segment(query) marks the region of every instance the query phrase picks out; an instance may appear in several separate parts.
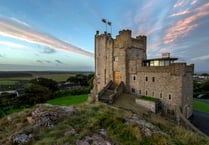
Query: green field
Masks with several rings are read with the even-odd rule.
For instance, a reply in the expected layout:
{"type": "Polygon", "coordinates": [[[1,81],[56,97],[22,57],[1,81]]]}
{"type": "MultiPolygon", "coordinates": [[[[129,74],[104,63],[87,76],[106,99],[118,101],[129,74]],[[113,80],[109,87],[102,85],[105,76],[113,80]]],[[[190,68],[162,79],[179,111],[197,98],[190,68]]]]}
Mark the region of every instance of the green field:
{"type": "Polygon", "coordinates": [[[209,114],[209,104],[201,103],[203,102],[193,101],[193,106],[194,110],[200,110],[198,111],[208,112],[209,114]]]}
{"type": "Polygon", "coordinates": [[[0,78],[0,85],[14,85],[19,81],[23,80],[27,80],[28,81],[37,77],[41,77],[51,79],[57,82],[66,81],[70,76],[74,76],[76,74],[45,74],[35,75],[34,73],[33,77],[14,77],[4,78],[0,78]]]}
{"type": "Polygon", "coordinates": [[[85,94],[83,95],[67,96],[65,96],[57,98],[50,100],[47,101],[47,103],[54,105],[58,105],[67,106],[71,105],[80,104],[86,101],[87,101],[87,96],[89,95],[85,94]]]}

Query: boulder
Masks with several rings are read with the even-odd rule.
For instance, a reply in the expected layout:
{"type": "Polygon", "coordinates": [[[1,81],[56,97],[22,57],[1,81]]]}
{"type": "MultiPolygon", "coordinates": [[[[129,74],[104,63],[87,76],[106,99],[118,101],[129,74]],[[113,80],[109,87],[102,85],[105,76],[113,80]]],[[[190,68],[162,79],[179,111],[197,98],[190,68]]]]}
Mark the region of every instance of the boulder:
{"type": "Polygon", "coordinates": [[[11,137],[11,140],[12,144],[17,145],[29,145],[32,140],[33,136],[30,134],[28,135],[19,133],[14,135],[11,137]]]}

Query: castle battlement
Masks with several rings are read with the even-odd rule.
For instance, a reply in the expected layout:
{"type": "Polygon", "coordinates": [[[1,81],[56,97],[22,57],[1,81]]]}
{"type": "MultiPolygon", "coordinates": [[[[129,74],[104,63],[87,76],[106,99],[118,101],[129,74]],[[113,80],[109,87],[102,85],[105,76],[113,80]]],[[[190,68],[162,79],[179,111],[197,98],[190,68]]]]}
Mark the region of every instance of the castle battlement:
{"type": "Polygon", "coordinates": [[[162,102],[163,108],[166,112],[168,108],[171,110],[177,106],[182,110],[182,112],[186,118],[190,117],[192,114],[192,102],[193,90],[192,77],[194,70],[194,65],[188,65],[185,63],[178,63],[174,62],[178,58],[171,58],[169,53],[164,54],[162,58],[151,59],[147,59],[147,55],[146,51],[147,47],[147,37],[143,35],[136,36],[135,38],[132,37],[131,30],[121,30],[114,40],[111,35],[106,32],[99,34],[99,31],[96,32],[95,37],[95,71],[94,90],[95,94],[99,93],[109,82],[113,82],[116,87],[123,82],[126,92],[132,94],[139,96],[150,96],[158,99],[162,102]]]}

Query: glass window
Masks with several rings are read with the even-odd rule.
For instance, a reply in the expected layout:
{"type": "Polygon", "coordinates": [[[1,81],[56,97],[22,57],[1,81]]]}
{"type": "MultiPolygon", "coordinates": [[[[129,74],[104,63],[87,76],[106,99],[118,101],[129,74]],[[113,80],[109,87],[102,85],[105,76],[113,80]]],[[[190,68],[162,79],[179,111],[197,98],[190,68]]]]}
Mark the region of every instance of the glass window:
{"type": "Polygon", "coordinates": [[[160,63],[159,65],[161,66],[164,66],[164,60],[160,60],[159,64],[160,63]]]}
{"type": "Polygon", "coordinates": [[[159,66],[159,60],[154,60],[154,66],[159,66]]]}
{"type": "Polygon", "coordinates": [[[150,66],[154,66],[154,61],[150,61],[150,66]]]}
{"type": "Polygon", "coordinates": [[[164,63],[165,66],[169,66],[169,60],[165,60],[164,62],[165,64],[164,63]]]}

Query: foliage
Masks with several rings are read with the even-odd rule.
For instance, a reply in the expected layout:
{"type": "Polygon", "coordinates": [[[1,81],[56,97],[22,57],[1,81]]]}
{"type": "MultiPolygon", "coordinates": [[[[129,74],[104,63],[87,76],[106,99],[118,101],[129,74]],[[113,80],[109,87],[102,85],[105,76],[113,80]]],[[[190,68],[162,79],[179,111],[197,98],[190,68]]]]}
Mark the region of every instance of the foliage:
{"type": "Polygon", "coordinates": [[[67,79],[67,81],[71,81],[69,82],[83,86],[88,86],[90,83],[92,86],[90,87],[94,86],[92,85],[94,83],[90,81],[93,81],[92,77],[95,75],[93,74],[86,75],[82,74],[76,74],[76,76],[72,76],[67,79]]]}
{"type": "Polygon", "coordinates": [[[49,99],[52,95],[52,91],[46,87],[42,86],[43,85],[33,84],[28,84],[25,88],[25,94],[19,97],[20,102],[24,104],[33,105],[38,103],[42,103],[49,99]]]}
{"type": "MultiPolygon", "coordinates": [[[[118,109],[113,108],[103,104],[98,103],[90,105],[84,104],[74,106],[77,112],[70,116],[64,118],[50,129],[37,129],[32,133],[34,138],[31,144],[34,145],[49,144],[76,144],[77,140],[82,139],[87,136],[91,136],[96,133],[98,134],[100,129],[106,129],[106,134],[105,139],[116,145],[175,145],[205,145],[209,143],[209,139],[192,132],[186,130],[182,128],[171,122],[170,121],[167,125],[164,119],[160,115],[158,122],[164,123],[160,132],[155,133],[149,137],[145,137],[136,124],[126,124],[126,119],[131,117],[133,114],[129,111],[118,109]],[[76,133],[68,135],[64,134],[72,129],[74,129],[76,133]]],[[[13,114],[12,121],[8,122],[6,117],[0,120],[0,144],[9,145],[8,138],[10,138],[12,134],[23,131],[25,127],[30,128],[28,123],[26,119],[36,108],[34,107],[17,114],[13,114]]],[[[50,109],[53,110],[53,107],[50,109]]]]}
{"type": "Polygon", "coordinates": [[[205,94],[209,95],[209,78],[208,80],[202,83],[200,83],[194,82],[193,85],[193,89],[194,95],[195,97],[199,95],[200,94],[205,94]]]}
{"type": "Polygon", "coordinates": [[[53,92],[57,91],[58,89],[57,82],[51,79],[45,78],[38,78],[36,79],[32,79],[30,82],[30,83],[38,85],[40,85],[47,88],[53,92]]]}
{"type": "Polygon", "coordinates": [[[88,94],[90,91],[89,87],[79,87],[77,88],[76,88],[68,90],[61,90],[56,92],[53,96],[53,98],[57,98],[69,95],[77,95],[88,94]]]}

